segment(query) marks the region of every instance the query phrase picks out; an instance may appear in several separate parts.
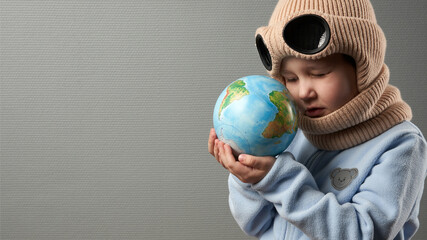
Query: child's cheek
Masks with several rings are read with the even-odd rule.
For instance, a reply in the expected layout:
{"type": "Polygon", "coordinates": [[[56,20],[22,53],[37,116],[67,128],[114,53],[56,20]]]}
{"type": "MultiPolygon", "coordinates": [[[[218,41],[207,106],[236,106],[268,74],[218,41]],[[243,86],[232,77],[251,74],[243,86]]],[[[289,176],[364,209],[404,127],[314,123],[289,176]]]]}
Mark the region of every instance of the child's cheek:
{"type": "Polygon", "coordinates": [[[298,101],[294,101],[296,105],[297,109],[298,112],[303,113],[304,113],[305,109],[303,108],[302,103],[301,105],[298,101]]]}

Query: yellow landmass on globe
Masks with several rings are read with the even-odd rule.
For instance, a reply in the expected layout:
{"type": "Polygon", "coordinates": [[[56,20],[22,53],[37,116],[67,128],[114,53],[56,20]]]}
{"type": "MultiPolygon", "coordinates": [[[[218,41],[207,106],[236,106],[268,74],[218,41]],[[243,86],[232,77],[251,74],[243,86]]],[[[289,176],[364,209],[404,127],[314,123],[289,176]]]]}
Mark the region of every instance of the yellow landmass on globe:
{"type": "Polygon", "coordinates": [[[278,109],[278,113],[276,115],[274,120],[269,123],[262,134],[266,138],[279,138],[285,133],[291,134],[297,130],[296,117],[296,113],[292,111],[292,108],[288,107],[291,104],[286,90],[282,91],[284,92],[274,91],[269,94],[270,100],[278,109]],[[288,102],[285,105],[284,102],[288,102]]]}
{"type": "Polygon", "coordinates": [[[218,119],[221,115],[221,112],[229,105],[233,102],[240,99],[245,96],[249,94],[249,92],[245,87],[246,83],[242,80],[238,80],[234,82],[233,82],[227,89],[225,97],[223,99],[219,108],[218,119]]]}

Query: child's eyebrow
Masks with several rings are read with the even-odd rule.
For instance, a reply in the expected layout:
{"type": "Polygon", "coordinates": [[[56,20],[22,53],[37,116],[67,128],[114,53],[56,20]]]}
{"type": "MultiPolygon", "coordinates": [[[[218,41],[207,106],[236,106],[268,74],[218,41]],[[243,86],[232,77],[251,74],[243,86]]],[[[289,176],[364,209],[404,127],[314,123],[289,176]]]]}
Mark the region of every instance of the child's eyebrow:
{"type": "Polygon", "coordinates": [[[325,62],[317,62],[313,63],[308,63],[306,67],[311,70],[316,69],[314,70],[320,69],[327,68],[331,66],[332,64],[333,63],[325,62]]]}
{"type": "Polygon", "coordinates": [[[280,73],[285,74],[295,74],[293,72],[289,70],[284,69],[280,71],[282,72],[280,73]]]}

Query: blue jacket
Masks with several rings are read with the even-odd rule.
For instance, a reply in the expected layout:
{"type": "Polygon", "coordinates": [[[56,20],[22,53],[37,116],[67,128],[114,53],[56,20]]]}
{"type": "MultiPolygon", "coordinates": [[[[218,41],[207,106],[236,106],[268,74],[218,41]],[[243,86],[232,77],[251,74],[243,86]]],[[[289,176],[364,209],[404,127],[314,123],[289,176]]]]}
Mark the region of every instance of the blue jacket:
{"type": "Polygon", "coordinates": [[[274,165],[265,178],[255,185],[243,183],[232,174],[229,178],[229,205],[235,219],[244,232],[262,239],[380,239],[409,239],[414,235],[419,226],[418,214],[426,175],[427,161],[426,141],[417,127],[409,122],[403,122],[377,137],[357,146],[341,151],[326,151],[320,150],[311,145],[300,131],[286,151],[279,155],[274,165]]]}

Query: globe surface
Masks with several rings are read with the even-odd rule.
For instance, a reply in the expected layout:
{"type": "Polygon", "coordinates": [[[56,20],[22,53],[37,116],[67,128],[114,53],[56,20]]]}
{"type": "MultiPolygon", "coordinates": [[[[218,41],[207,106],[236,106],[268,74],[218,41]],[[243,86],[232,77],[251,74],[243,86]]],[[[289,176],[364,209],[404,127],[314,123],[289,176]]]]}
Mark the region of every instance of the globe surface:
{"type": "Polygon", "coordinates": [[[213,118],[214,128],[219,140],[230,145],[233,150],[234,156],[243,153],[258,156],[274,156],[279,154],[287,148],[295,136],[297,129],[297,115],[294,103],[291,100],[289,92],[283,84],[269,77],[257,75],[252,75],[241,78],[231,83],[221,93],[214,107],[213,118]]]}

